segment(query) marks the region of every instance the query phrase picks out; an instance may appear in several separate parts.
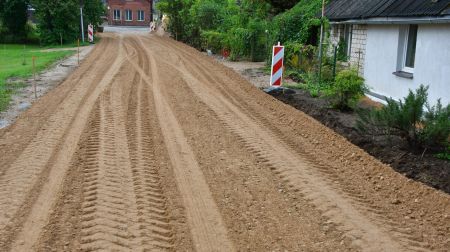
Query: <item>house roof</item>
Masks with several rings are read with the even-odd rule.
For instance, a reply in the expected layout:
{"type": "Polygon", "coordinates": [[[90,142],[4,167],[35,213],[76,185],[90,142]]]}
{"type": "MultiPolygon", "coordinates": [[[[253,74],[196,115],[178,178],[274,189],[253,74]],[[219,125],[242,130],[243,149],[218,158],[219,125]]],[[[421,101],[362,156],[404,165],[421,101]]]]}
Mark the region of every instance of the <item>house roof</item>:
{"type": "Polygon", "coordinates": [[[361,19],[383,17],[412,17],[435,16],[441,16],[450,15],[450,0],[331,0],[329,4],[326,6],[325,15],[332,21],[355,19],[361,19]]]}

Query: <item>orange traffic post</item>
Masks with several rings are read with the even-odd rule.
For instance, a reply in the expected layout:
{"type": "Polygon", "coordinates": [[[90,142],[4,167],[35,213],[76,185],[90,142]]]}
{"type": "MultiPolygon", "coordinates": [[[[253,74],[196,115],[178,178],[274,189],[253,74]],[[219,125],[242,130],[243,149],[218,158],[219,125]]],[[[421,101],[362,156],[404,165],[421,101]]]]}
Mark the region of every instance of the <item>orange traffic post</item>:
{"type": "Polygon", "coordinates": [[[78,38],[77,42],[78,50],[77,48],[78,56],[78,66],[80,63],[80,42],[78,38]]]}
{"type": "Polygon", "coordinates": [[[37,98],[37,94],[36,79],[36,75],[35,62],[36,58],[34,55],[32,58],[33,77],[34,79],[33,86],[35,98],[37,98]]]}

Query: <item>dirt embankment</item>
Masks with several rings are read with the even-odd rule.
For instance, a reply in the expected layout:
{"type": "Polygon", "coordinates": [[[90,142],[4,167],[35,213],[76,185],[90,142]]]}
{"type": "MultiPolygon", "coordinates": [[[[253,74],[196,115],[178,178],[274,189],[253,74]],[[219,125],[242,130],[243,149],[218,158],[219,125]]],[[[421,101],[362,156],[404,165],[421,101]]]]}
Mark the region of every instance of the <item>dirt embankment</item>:
{"type": "Polygon", "coordinates": [[[65,250],[101,250],[264,251],[416,251],[431,250],[444,251],[450,246],[450,199],[448,195],[405,178],[307,115],[270,97],[254,87],[236,73],[187,46],[167,38],[144,35],[106,35],[79,69],[57,88],[37,102],[12,126],[0,133],[0,250],[65,250]]]}
{"type": "Polygon", "coordinates": [[[358,116],[354,113],[344,113],[331,109],[329,104],[326,100],[318,98],[313,98],[306,92],[298,89],[296,94],[283,95],[285,94],[275,94],[274,97],[285,103],[290,105],[306,113],[343,136],[347,139],[384,163],[389,164],[393,169],[407,177],[423,183],[450,194],[450,162],[436,158],[433,153],[428,153],[410,148],[405,140],[395,137],[388,138],[380,137],[371,137],[363,134],[354,127],[358,116]]]}

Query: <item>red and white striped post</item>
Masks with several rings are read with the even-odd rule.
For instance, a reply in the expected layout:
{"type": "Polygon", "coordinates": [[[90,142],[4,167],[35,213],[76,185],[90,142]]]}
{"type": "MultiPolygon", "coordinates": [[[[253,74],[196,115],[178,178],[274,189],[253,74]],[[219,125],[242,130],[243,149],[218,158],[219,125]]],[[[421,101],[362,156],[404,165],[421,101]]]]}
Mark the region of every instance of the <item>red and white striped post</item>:
{"type": "Polygon", "coordinates": [[[93,26],[94,25],[90,24],[88,26],[88,39],[90,43],[93,43],[94,41],[93,26]]]}
{"type": "Polygon", "coordinates": [[[277,46],[273,46],[273,47],[271,71],[270,85],[272,86],[276,86],[280,87],[282,84],[283,71],[284,57],[284,46],[281,46],[279,41],[277,46]]]}

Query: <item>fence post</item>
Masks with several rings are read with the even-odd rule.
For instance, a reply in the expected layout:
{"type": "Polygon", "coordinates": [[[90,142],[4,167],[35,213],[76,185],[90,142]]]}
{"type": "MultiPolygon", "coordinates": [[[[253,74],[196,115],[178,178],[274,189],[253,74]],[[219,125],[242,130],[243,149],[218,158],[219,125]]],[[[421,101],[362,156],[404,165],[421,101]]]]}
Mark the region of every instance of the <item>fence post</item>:
{"type": "Polygon", "coordinates": [[[360,65],[361,53],[362,53],[360,49],[358,52],[358,61],[357,68],[358,66],[357,70],[357,74],[359,77],[360,73],[360,65]]]}
{"type": "Polygon", "coordinates": [[[33,83],[33,87],[34,91],[35,99],[37,99],[37,93],[36,80],[36,76],[35,61],[36,57],[34,56],[32,56],[32,62],[33,76],[34,80],[33,83]]]}
{"type": "Polygon", "coordinates": [[[26,47],[25,43],[23,46],[23,60],[22,65],[26,65],[26,58],[24,57],[26,57],[25,53],[26,47]]]}
{"type": "Polygon", "coordinates": [[[77,43],[77,47],[78,61],[78,66],[80,63],[80,40],[78,37],[77,43]]]}
{"type": "Polygon", "coordinates": [[[336,75],[336,71],[337,57],[337,47],[338,46],[334,45],[334,52],[333,67],[333,77],[334,79],[336,75]]]}

